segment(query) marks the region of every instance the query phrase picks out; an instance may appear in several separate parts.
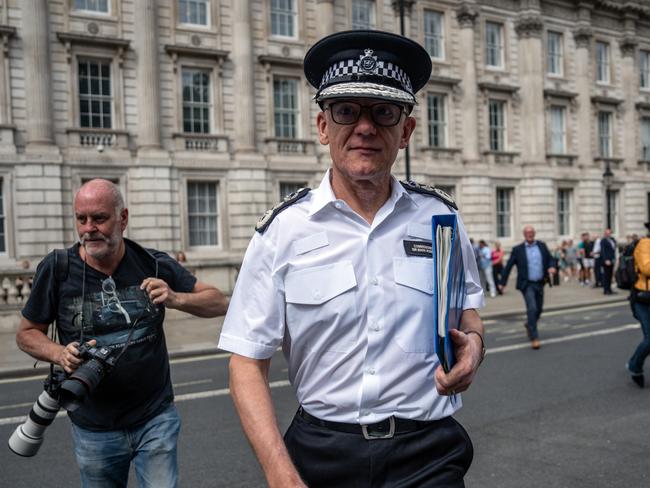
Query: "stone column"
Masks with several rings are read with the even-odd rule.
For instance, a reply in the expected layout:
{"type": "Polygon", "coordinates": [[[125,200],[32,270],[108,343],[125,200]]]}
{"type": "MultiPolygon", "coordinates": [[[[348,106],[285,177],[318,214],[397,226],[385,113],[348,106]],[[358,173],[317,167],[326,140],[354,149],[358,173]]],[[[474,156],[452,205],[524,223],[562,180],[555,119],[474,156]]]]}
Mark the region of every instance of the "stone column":
{"type": "Polygon", "coordinates": [[[238,97],[238,106],[235,112],[235,151],[241,153],[252,153],[256,151],[255,130],[255,103],[252,32],[251,27],[251,9],[250,0],[238,0],[233,3],[233,31],[234,35],[232,53],[232,59],[234,67],[234,82],[240,97],[238,97]]]}
{"type": "Polygon", "coordinates": [[[541,18],[536,14],[527,14],[522,16],[517,20],[515,29],[519,38],[519,50],[521,89],[521,118],[525,127],[525,136],[522,140],[522,159],[525,164],[544,164],[546,152],[545,135],[545,126],[544,85],[542,36],[543,26],[541,18]]]}
{"type": "Polygon", "coordinates": [[[334,0],[317,0],[317,22],[316,31],[317,39],[320,39],[334,32],[334,0]]]}
{"type": "Polygon", "coordinates": [[[637,168],[637,162],[640,158],[637,142],[637,131],[627,129],[630,128],[639,127],[638,115],[636,110],[635,103],[636,96],[639,92],[639,74],[635,68],[637,56],[636,16],[630,13],[626,13],[625,18],[625,36],[620,42],[620,46],[622,57],[622,70],[621,68],[624,102],[623,103],[623,149],[624,165],[631,169],[637,168]]]}
{"type": "Polygon", "coordinates": [[[21,4],[22,12],[22,27],[23,57],[24,63],[27,118],[29,122],[26,126],[26,136],[28,147],[36,145],[50,145],[54,144],[53,131],[53,112],[51,96],[51,69],[49,43],[48,1],[44,0],[23,0],[21,4]]]}
{"type": "Polygon", "coordinates": [[[161,147],[161,136],[160,121],[161,117],[160,104],[160,95],[157,20],[157,0],[138,0],[135,4],[135,48],[137,56],[137,80],[138,126],[138,145],[140,149],[157,149],[161,147]]]}
{"type": "Polygon", "coordinates": [[[578,107],[577,111],[578,129],[577,137],[578,141],[578,164],[583,167],[593,166],[593,159],[591,143],[591,134],[594,121],[593,122],[590,91],[592,84],[592,80],[590,72],[590,51],[592,32],[589,27],[583,26],[574,31],[574,37],[576,44],[576,77],[577,103],[578,107]]]}
{"type": "Polygon", "coordinates": [[[477,80],[474,47],[475,39],[475,23],[478,13],[474,6],[468,3],[463,3],[455,13],[460,27],[460,41],[459,52],[461,63],[461,80],[460,85],[462,97],[461,103],[463,131],[462,152],[464,163],[475,162],[479,160],[478,116],[477,114],[478,102],[477,80]]]}

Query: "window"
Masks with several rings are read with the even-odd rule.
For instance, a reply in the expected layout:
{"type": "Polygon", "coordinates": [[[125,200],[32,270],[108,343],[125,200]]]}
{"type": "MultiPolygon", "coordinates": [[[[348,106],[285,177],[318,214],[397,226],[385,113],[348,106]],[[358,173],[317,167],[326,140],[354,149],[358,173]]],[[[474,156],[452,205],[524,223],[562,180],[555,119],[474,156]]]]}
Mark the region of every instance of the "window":
{"type": "Polygon", "coordinates": [[[503,26],[500,24],[492,22],[486,22],[485,26],[486,40],[486,66],[503,68],[503,26]]]}
{"type": "Polygon", "coordinates": [[[188,182],[187,186],[188,208],[189,246],[216,246],[219,244],[218,239],[218,221],[219,217],[217,197],[218,193],[218,184],[215,182],[188,182]]]}
{"type": "Polygon", "coordinates": [[[571,213],[572,191],[571,189],[559,189],[557,195],[557,211],[558,235],[565,236],[571,235],[571,213]]]}
{"type": "Polygon", "coordinates": [[[641,159],[645,161],[650,161],[650,117],[643,117],[641,120],[641,142],[642,150],[641,159]]]}
{"type": "Polygon", "coordinates": [[[292,37],[296,37],[296,11],[295,0],[271,0],[271,32],[273,36],[292,37]]]}
{"type": "Polygon", "coordinates": [[[424,46],[431,57],[439,59],[444,59],[444,32],[443,15],[440,13],[428,10],[424,10],[424,46]]]}
{"type": "Polygon", "coordinates": [[[374,29],[374,0],[352,0],[352,29],[374,29]]]}
{"type": "Polygon", "coordinates": [[[612,118],[612,112],[600,111],[598,114],[598,142],[599,146],[598,148],[599,152],[598,153],[600,157],[612,157],[613,153],[612,141],[613,137],[612,118]]]}
{"type": "Polygon", "coordinates": [[[446,111],[445,96],[440,94],[428,93],[427,98],[428,127],[429,139],[429,146],[434,147],[446,147],[447,143],[447,122],[446,111]]]}
{"type": "Polygon", "coordinates": [[[512,236],[512,208],[513,188],[497,188],[496,193],[496,221],[497,225],[496,234],[496,238],[508,238],[512,236]]]}
{"type": "Polygon", "coordinates": [[[640,53],[640,61],[639,65],[640,75],[640,88],[650,88],[650,51],[645,51],[641,50],[640,53]]]}
{"type": "Polygon", "coordinates": [[[298,130],[297,123],[299,118],[298,99],[298,82],[296,79],[282,78],[277,78],[273,80],[274,117],[275,137],[280,138],[294,139],[298,137],[298,130]]]}
{"type": "Polygon", "coordinates": [[[109,61],[86,59],[79,61],[78,65],[80,121],[80,126],[86,128],[112,128],[112,104],[113,100],[111,86],[111,66],[109,61]]]}
{"type": "Polygon", "coordinates": [[[280,200],[283,200],[287,196],[299,190],[299,189],[307,187],[307,182],[280,182],[279,187],[279,192],[280,200]]]}
{"type": "Polygon", "coordinates": [[[506,129],[505,124],[505,102],[497,100],[489,100],[489,145],[491,151],[505,151],[505,133],[506,129]]]}
{"type": "Polygon", "coordinates": [[[96,12],[105,13],[109,13],[109,9],[108,0],[74,0],[74,10],[80,10],[96,12]]]}
{"type": "Polygon", "coordinates": [[[4,197],[3,186],[4,180],[0,179],[0,253],[6,253],[6,241],[5,220],[6,218],[4,208],[5,208],[4,201],[4,197]]]}
{"type": "Polygon", "coordinates": [[[179,19],[182,24],[190,24],[204,26],[209,26],[209,0],[179,0],[179,19]]]}
{"type": "Polygon", "coordinates": [[[563,38],[561,33],[549,31],[547,39],[547,70],[549,74],[558,75],[562,75],[563,71],[563,38]]]}
{"type": "Polygon", "coordinates": [[[211,133],[210,115],[211,111],[210,92],[210,73],[205,70],[189,68],[182,68],[182,75],[183,118],[183,131],[187,133],[211,133]]]}
{"type": "Polygon", "coordinates": [[[566,154],[566,126],[565,117],[566,109],[562,106],[551,106],[549,111],[550,119],[550,150],[551,154],[566,154]]]}
{"type": "Polygon", "coordinates": [[[596,81],[604,83],[610,83],[610,46],[608,43],[597,41],[596,44],[596,81]]]}

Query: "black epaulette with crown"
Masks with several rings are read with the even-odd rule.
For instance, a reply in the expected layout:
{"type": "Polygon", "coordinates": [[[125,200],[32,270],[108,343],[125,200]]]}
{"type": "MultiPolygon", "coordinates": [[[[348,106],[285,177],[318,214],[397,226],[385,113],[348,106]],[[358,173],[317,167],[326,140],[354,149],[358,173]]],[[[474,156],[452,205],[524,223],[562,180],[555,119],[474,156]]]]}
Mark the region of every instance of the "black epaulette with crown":
{"type": "Polygon", "coordinates": [[[304,197],[310,192],[311,188],[300,188],[300,189],[288,195],[278,204],[271,209],[266,211],[259,221],[257,223],[255,228],[258,233],[263,233],[275,217],[284,210],[304,197]]]}
{"type": "Polygon", "coordinates": [[[442,190],[429,185],[421,184],[411,181],[399,181],[402,185],[407,191],[412,192],[434,196],[453,209],[458,210],[458,208],[455,202],[452,197],[442,190]]]}

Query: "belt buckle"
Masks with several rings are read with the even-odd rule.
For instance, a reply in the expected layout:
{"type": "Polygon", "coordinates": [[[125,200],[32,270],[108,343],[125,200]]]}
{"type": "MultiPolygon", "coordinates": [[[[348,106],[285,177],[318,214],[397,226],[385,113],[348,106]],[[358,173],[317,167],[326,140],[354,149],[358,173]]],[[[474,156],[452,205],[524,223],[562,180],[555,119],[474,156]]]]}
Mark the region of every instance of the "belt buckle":
{"type": "Polygon", "coordinates": [[[368,424],[362,424],[361,427],[364,439],[368,440],[385,439],[389,439],[394,437],[395,429],[395,418],[392,416],[387,419],[389,422],[389,429],[388,433],[380,434],[378,435],[373,432],[369,432],[368,428],[368,424]]]}

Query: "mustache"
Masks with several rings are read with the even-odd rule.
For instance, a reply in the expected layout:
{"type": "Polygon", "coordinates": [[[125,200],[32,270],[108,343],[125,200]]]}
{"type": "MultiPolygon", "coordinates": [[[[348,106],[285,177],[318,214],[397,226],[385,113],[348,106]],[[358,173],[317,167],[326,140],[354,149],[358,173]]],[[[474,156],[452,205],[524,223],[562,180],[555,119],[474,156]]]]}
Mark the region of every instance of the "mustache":
{"type": "Polygon", "coordinates": [[[80,242],[83,246],[88,240],[101,240],[107,243],[109,242],[109,239],[102,235],[98,233],[97,234],[93,234],[85,233],[80,238],[80,242]]]}

